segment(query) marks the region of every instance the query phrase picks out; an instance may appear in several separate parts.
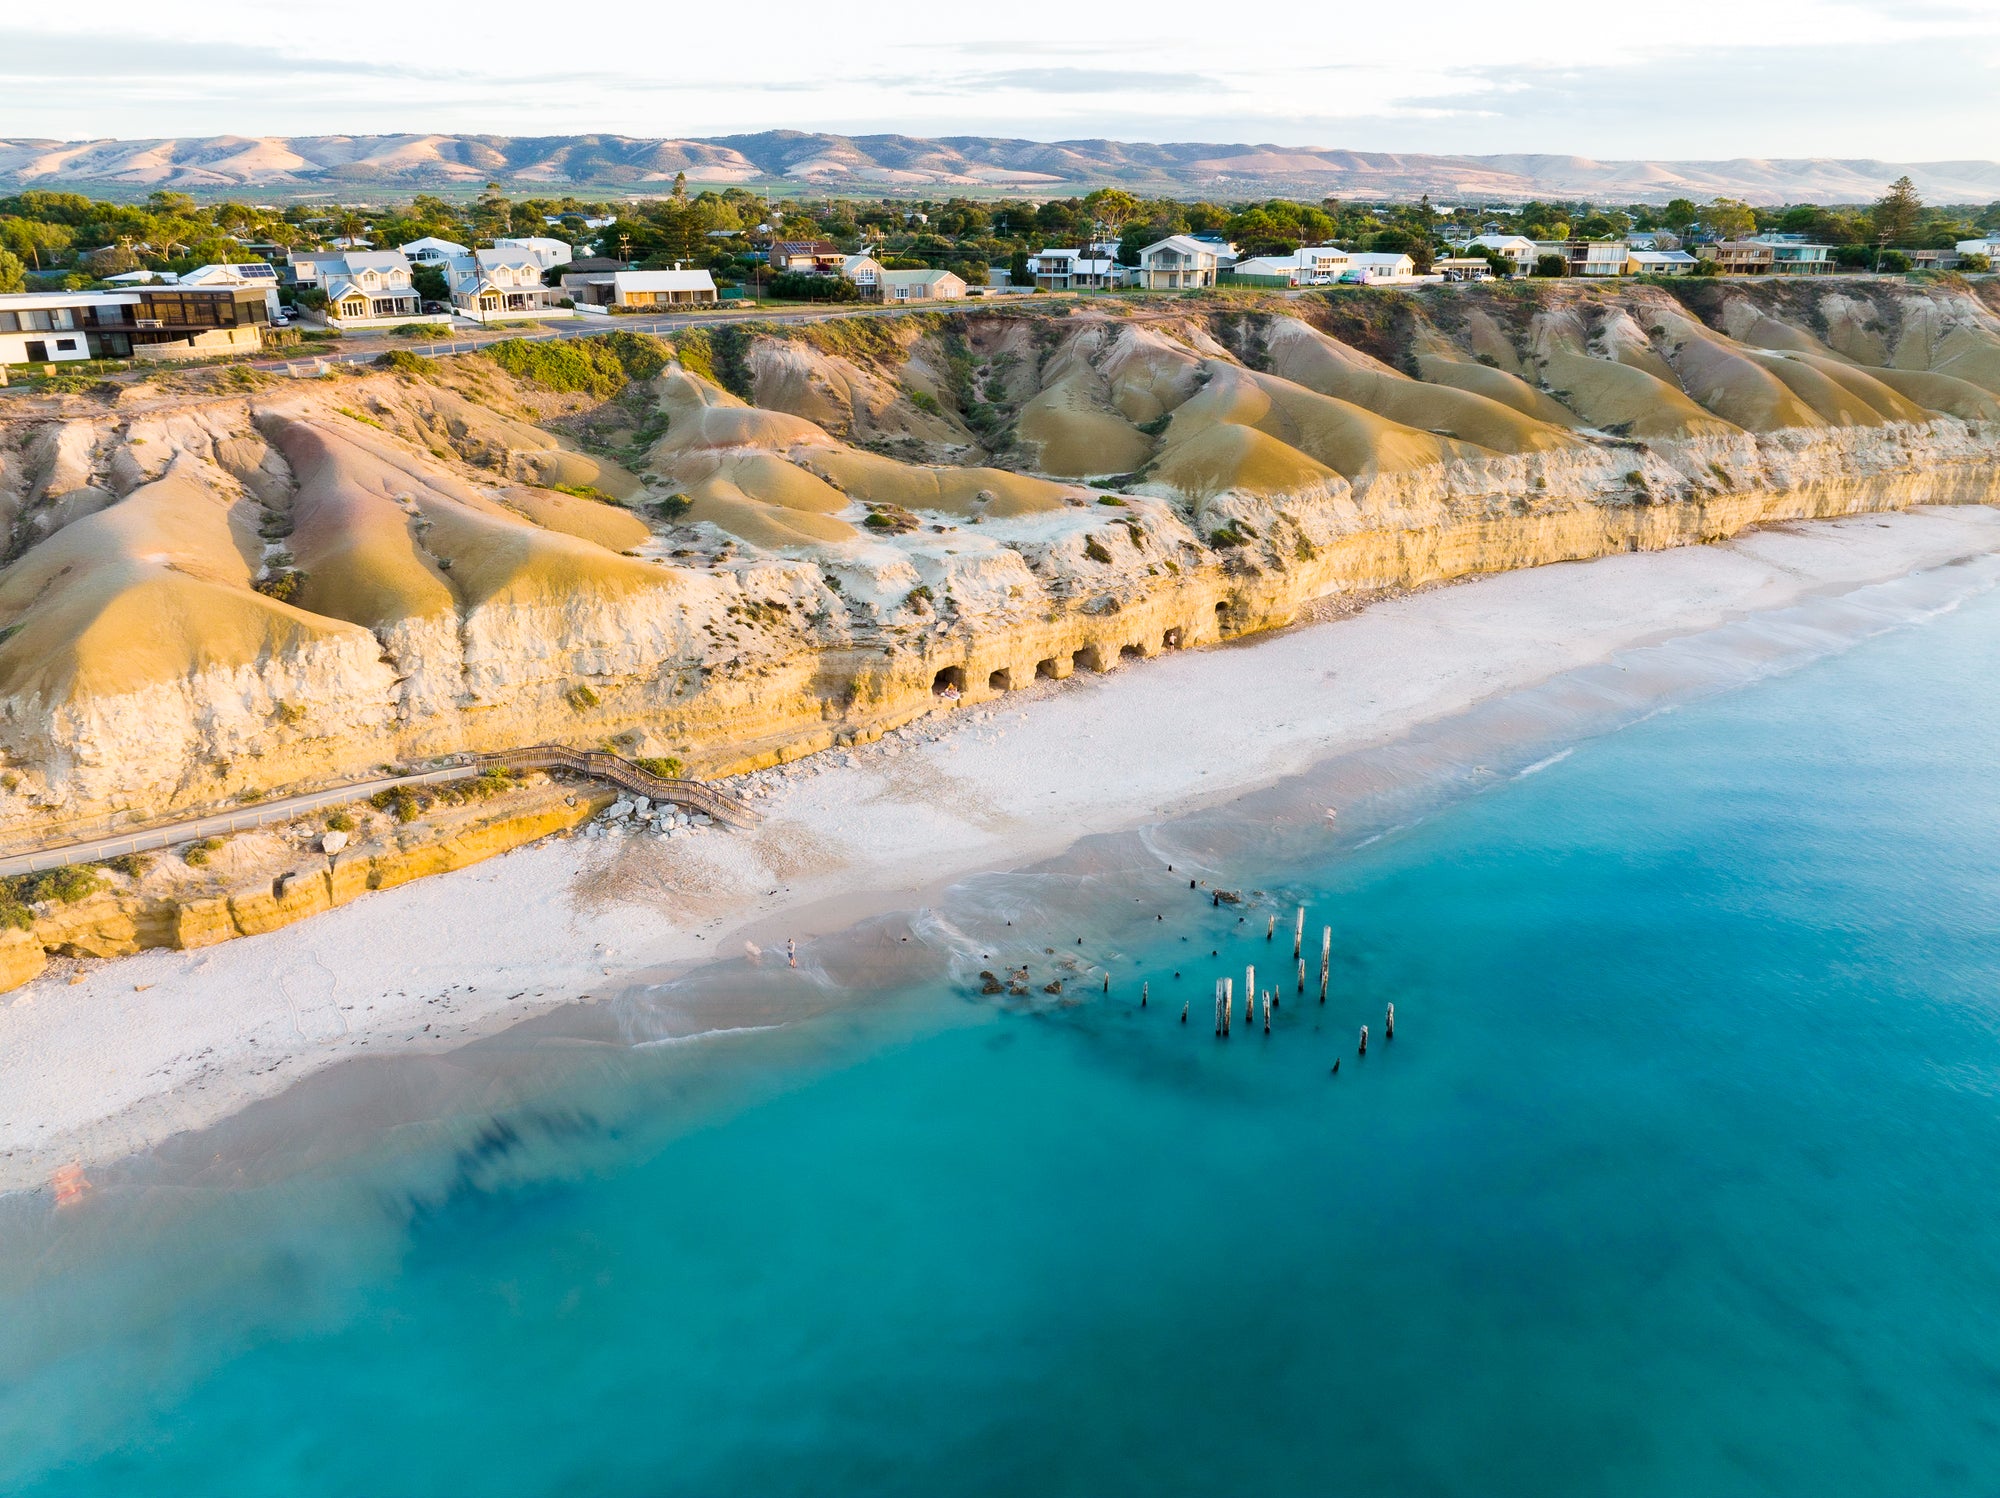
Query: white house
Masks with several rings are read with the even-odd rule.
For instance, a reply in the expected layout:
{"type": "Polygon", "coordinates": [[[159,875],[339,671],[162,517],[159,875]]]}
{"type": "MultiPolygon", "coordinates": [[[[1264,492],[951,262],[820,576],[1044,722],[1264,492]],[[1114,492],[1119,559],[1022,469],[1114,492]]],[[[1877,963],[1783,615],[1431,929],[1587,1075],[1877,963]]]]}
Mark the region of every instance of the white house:
{"type": "Polygon", "coordinates": [[[439,265],[470,254],[469,247],[439,238],[427,236],[399,246],[399,251],[414,264],[427,265],[439,265]]]}
{"type": "Polygon", "coordinates": [[[1286,256],[1266,256],[1237,261],[1232,268],[1234,279],[1260,285],[1276,277],[1291,286],[1333,284],[1351,266],[1350,252],[1331,246],[1306,246],[1286,256]]]}
{"type": "Polygon", "coordinates": [[[1343,282],[1366,284],[1405,283],[1415,280],[1415,263],[1410,255],[1403,253],[1377,252],[1355,252],[1349,256],[1349,267],[1340,278],[1343,282]]]}
{"type": "Polygon", "coordinates": [[[451,262],[453,304],[459,314],[482,323],[528,317],[572,317],[573,309],[561,305],[568,295],[564,290],[544,285],[542,262],[528,250],[495,248],[479,251],[451,262]]]}
{"type": "Polygon", "coordinates": [[[331,326],[342,328],[377,326],[424,320],[420,314],[421,298],[413,286],[410,262],[398,251],[356,251],[333,257],[321,255],[294,258],[295,275],[301,258],[310,261],[317,280],[309,282],[299,274],[300,284],[317,284],[326,294],[325,318],[331,326]]]}
{"type": "Polygon", "coordinates": [[[1991,235],[1986,237],[1957,242],[1955,248],[1961,256],[1970,254],[1987,256],[1990,261],[2000,260],[2000,235],[1991,235]]]}
{"type": "Polygon", "coordinates": [[[1680,249],[1666,250],[1635,248],[1628,250],[1625,274],[1638,275],[1690,275],[1698,262],[1696,257],[1680,249]]]}
{"type": "Polygon", "coordinates": [[[515,238],[496,238],[493,246],[495,250],[523,251],[534,256],[544,270],[571,263],[573,254],[572,247],[565,241],[544,237],[531,236],[515,238]]]}
{"type": "Polygon", "coordinates": [[[1029,267],[1036,287],[1045,290],[1109,289],[1120,285],[1121,277],[1116,258],[1117,242],[1096,242],[1082,248],[1045,248],[1030,258],[1029,267]]]}
{"type": "Polygon", "coordinates": [[[1174,235],[1140,249],[1136,284],[1150,290],[1187,290],[1214,286],[1227,246],[1184,235],[1174,235]]]}
{"type": "Polygon", "coordinates": [[[1518,235],[1486,234],[1471,239],[1462,247],[1471,251],[1492,250],[1508,261],[1514,274],[1524,276],[1532,274],[1539,251],[1534,241],[1518,235]]]}
{"type": "Polygon", "coordinates": [[[885,270],[879,273],[882,300],[886,303],[965,298],[968,284],[953,272],[937,269],[885,270]]]}
{"type": "Polygon", "coordinates": [[[263,296],[253,289],[226,287],[139,286],[116,291],[78,291],[0,295],[0,364],[51,363],[108,358],[157,361],[254,352],[269,321],[263,296]]]}
{"type": "Polygon", "coordinates": [[[706,270],[590,272],[563,276],[562,290],[581,307],[647,310],[690,305],[711,305],[719,299],[711,274],[706,270]]]}
{"type": "Polygon", "coordinates": [[[1630,251],[1624,240],[1592,240],[1585,245],[1583,259],[1573,263],[1573,273],[1585,276],[1618,276],[1624,274],[1630,251]]]}
{"type": "Polygon", "coordinates": [[[207,264],[189,271],[177,279],[180,286],[239,287],[255,288],[264,292],[268,317],[275,322],[279,315],[278,274],[275,267],[262,261],[227,264],[207,264]]]}

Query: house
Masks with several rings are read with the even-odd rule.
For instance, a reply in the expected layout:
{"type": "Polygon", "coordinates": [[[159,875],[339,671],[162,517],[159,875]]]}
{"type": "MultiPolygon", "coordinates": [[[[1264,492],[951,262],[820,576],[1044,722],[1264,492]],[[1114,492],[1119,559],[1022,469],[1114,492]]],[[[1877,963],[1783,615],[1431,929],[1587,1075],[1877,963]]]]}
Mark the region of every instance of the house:
{"type": "MultiPolygon", "coordinates": [[[[1225,247],[1187,235],[1173,235],[1140,249],[1137,274],[1133,283],[1150,290],[1182,290],[1213,287],[1216,283],[1225,247]]],[[[1235,255],[1228,256],[1233,264],[1235,255]]]]}
{"type": "Polygon", "coordinates": [[[1415,280],[1415,261],[1407,253],[1373,252],[1357,252],[1349,255],[1349,267],[1340,278],[1342,282],[1365,284],[1408,282],[1415,280]]]}
{"type": "Polygon", "coordinates": [[[844,256],[839,273],[854,284],[865,299],[877,299],[880,293],[880,276],[884,268],[876,259],[866,254],[844,256]]]}
{"type": "Polygon", "coordinates": [[[953,272],[938,269],[910,270],[885,270],[879,273],[880,299],[886,303],[965,298],[968,284],[953,272]]]}
{"type": "Polygon", "coordinates": [[[1531,275],[1540,252],[1535,242],[1522,236],[1490,233],[1473,238],[1460,247],[1475,252],[1490,250],[1507,260],[1515,275],[1526,276],[1531,275]]]}
{"type": "Polygon", "coordinates": [[[1987,257],[1989,261],[2000,260],[2000,235],[1992,235],[1986,237],[1957,242],[1955,247],[1960,256],[1971,255],[1982,255],[1987,257]]]}
{"type": "Polygon", "coordinates": [[[1493,270],[1491,263],[1483,256],[1443,257],[1434,260],[1431,273],[1447,280],[1468,281],[1484,280],[1491,277],[1493,270]]]}
{"type": "Polygon", "coordinates": [[[1831,259],[1831,246],[1811,242],[1798,235],[1771,234],[1755,236],[1751,242],[1769,246],[1772,251],[1770,273],[1780,275],[1820,275],[1833,273],[1836,267],[1831,259]]]}
{"type": "Polygon", "coordinates": [[[1299,286],[1333,284],[1352,265],[1349,252],[1330,246],[1307,246],[1288,255],[1256,257],[1238,260],[1228,269],[1232,280],[1238,284],[1299,286]]]}
{"type": "Polygon", "coordinates": [[[839,274],[845,254],[828,240],[810,241],[781,241],[773,243],[768,253],[768,264],[774,274],[790,273],[833,276],[839,274]]]}
{"type": "Polygon", "coordinates": [[[292,282],[298,287],[324,289],[328,272],[344,267],[346,260],[346,253],[338,251],[317,251],[313,252],[295,252],[289,256],[288,268],[292,282]]]}
{"type": "Polygon", "coordinates": [[[258,351],[269,319],[264,295],[255,288],[148,286],[112,291],[0,294],[0,365],[110,358],[156,361],[258,351]]]}
{"type": "Polygon", "coordinates": [[[1624,274],[1629,254],[1628,244],[1623,240],[1593,240],[1582,242],[1583,255],[1580,260],[1572,259],[1570,273],[1588,277],[1610,277],[1624,274]]]}
{"type": "Polygon", "coordinates": [[[573,309],[563,305],[567,293],[544,284],[542,262],[528,250],[495,248],[475,251],[473,255],[452,261],[451,299],[459,314],[485,323],[524,317],[573,317],[573,309]]]}
{"type": "Polygon", "coordinates": [[[1719,274],[1741,275],[1770,274],[1775,258],[1773,247],[1769,244],[1751,240],[1704,243],[1696,249],[1699,260],[1713,262],[1719,274]]]}
{"type": "Polygon", "coordinates": [[[414,288],[409,261],[398,251],[355,251],[333,258],[309,256],[326,297],[325,317],[330,325],[342,328],[404,322],[420,318],[420,297],[414,288]]]}
{"type": "Polygon", "coordinates": [[[1625,236],[1628,247],[1635,250],[1662,251],[1681,250],[1682,242],[1680,235],[1664,230],[1634,232],[1625,236]]]}
{"type": "Polygon", "coordinates": [[[1922,270],[1949,270],[1957,268],[1960,262],[1960,257],[1956,249],[1926,248],[1922,249],[1910,249],[1903,251],[1909,258],[1913,269],[1922,270]]]}
{"type": "Polygon", "coordinates": [[[150,284],[177,284],[178,278],[175,273],[145,269],[139,269],[102,278],[107,284],[115,286],[130,286],[150,284]]]}
{"type": "Polygon", "coordinates": [[[229,287],[251,287],[262,291],[265,295],[268,318],[274,322],[278,319],[280,307],[278,295],[279,276],[275,267],[262,261],[226,264],[208,264],[196,268],[179,277],[178,284],[182,286],[229,287]]]}
{"type": "Polygon", "coordinates": [[[572,246],[565,241],[544,237],[532,237],[496,238],[492,247],[497,250],[525,252],[535,257],[545,271],[571,262],[573,257],[572,246]]]}
{"type": "Polygon", "coordinates": [[[648,310],[674,306],[714,304],[718,300],[717,289],[708,270],[628,271],[565,274],[561,289],[580,306],[648,310]]]}
{"type": "Polygon", "coordinates": [[[1121,283],[1120,268],[1116,260],[1118,245],[1114,242],[1097,242],[1080,248],[1045,248],[1030,258],[1029,267],[1036,289],[1058,291],[1111,289],[1121,283]]]}
{"type": "Polygon", "coordinates": [[[1678,249],[1667,250],[1630,248],[1627,253],[1625,275],[1690,275],[1697,263],[1696,257],[1678,249]]]}
{"type": "Polygon", "coordinates": [[[469,255],[470,251],[467,247],[441,238],[427,236],[399,246],[399,252],[415,265],[439,265],[469,255]]]}

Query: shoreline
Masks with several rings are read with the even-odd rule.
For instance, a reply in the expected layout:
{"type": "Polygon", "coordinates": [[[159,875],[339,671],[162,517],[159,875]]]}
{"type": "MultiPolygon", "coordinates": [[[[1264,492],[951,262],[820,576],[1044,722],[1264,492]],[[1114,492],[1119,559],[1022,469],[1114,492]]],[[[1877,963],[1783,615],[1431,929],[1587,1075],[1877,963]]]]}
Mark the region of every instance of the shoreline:
{"type": "Polygon", "coordinates": [[[1521,569],[1382,601],[1358,613],[1149,661],[1139,668],[1045,684],[752,778],[773,785],[758,831],[661,842],[652,838],[552,840],[357,900],[300,924],[194,951],[155,950],[105,962],[63,963],[0,1000],[0,1192],[41,1188],[58,1166],[121,1157],[224,1118],[342,1059],[437,1053],[551,1010],[744,951],[834,931],[980,869],[1026,865],[1092,835],[1146,824],[1237,796],[1628,649],[2000,549],[2000,510],[1969,506],[1851,516],[1745,533],[1725,543],[1521,569]]]}

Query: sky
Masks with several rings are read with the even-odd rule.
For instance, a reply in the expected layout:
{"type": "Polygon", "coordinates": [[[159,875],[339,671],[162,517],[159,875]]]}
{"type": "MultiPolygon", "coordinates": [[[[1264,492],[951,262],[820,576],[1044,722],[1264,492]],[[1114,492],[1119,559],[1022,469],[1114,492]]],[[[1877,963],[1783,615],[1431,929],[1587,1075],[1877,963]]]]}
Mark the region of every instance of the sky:
{"type": "Polygon", "coordinates": [[[82,19],[49,7],[0,13],[0,139],[444,132],[702,137],[770,130],[1264,143],[1377,151],[1576,154],[1600,159],[1828,156],[1923,161],[2000,157],[2000,0],[1786,0],[1783,5],[1606,7],[1586,24],[1565,20],[1563,8],[1467,0],[1424,0],[1386,7],[1322,6],[1308,16],[1161,0],[1147,7],[1039,7],[931,6],[869,11],[788,0],[744,6],[587,6],[571,16],[542,0],[487,0],[473,8],[400,6],[390,15],[320,6],[161,7],[155,0],[96,0],[82,19]]]}

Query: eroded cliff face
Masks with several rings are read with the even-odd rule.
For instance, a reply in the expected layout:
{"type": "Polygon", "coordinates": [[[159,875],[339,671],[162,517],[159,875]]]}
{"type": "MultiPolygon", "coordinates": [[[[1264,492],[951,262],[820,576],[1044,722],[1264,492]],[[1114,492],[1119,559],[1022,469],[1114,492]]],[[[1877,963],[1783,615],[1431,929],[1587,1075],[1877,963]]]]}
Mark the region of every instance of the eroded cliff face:
{"type": "Polygon", "coordinates": [[[553,402],[480,357],[122,415],[81,401],[67,418],[8,423],[0,447],[0,503],[14,558],[0,575],[0,834],[17,841],[118,816],[149,819],[360,776],[385,763],[549,741],[682,757],[697,774],[747,768],[875,733],[939,705],[1269,627],[1326,593],[1364,594],[1486,571],[1716,539],[1767,521],[2000,497],[2000,320],[1970,287],[1848,282],[1828,286],[1552,287],[1100,308],[1062,316],[966,313],[883,324],[740,333],[739,395],[722,388],[700,346],[608,400],[553,402]]]}

